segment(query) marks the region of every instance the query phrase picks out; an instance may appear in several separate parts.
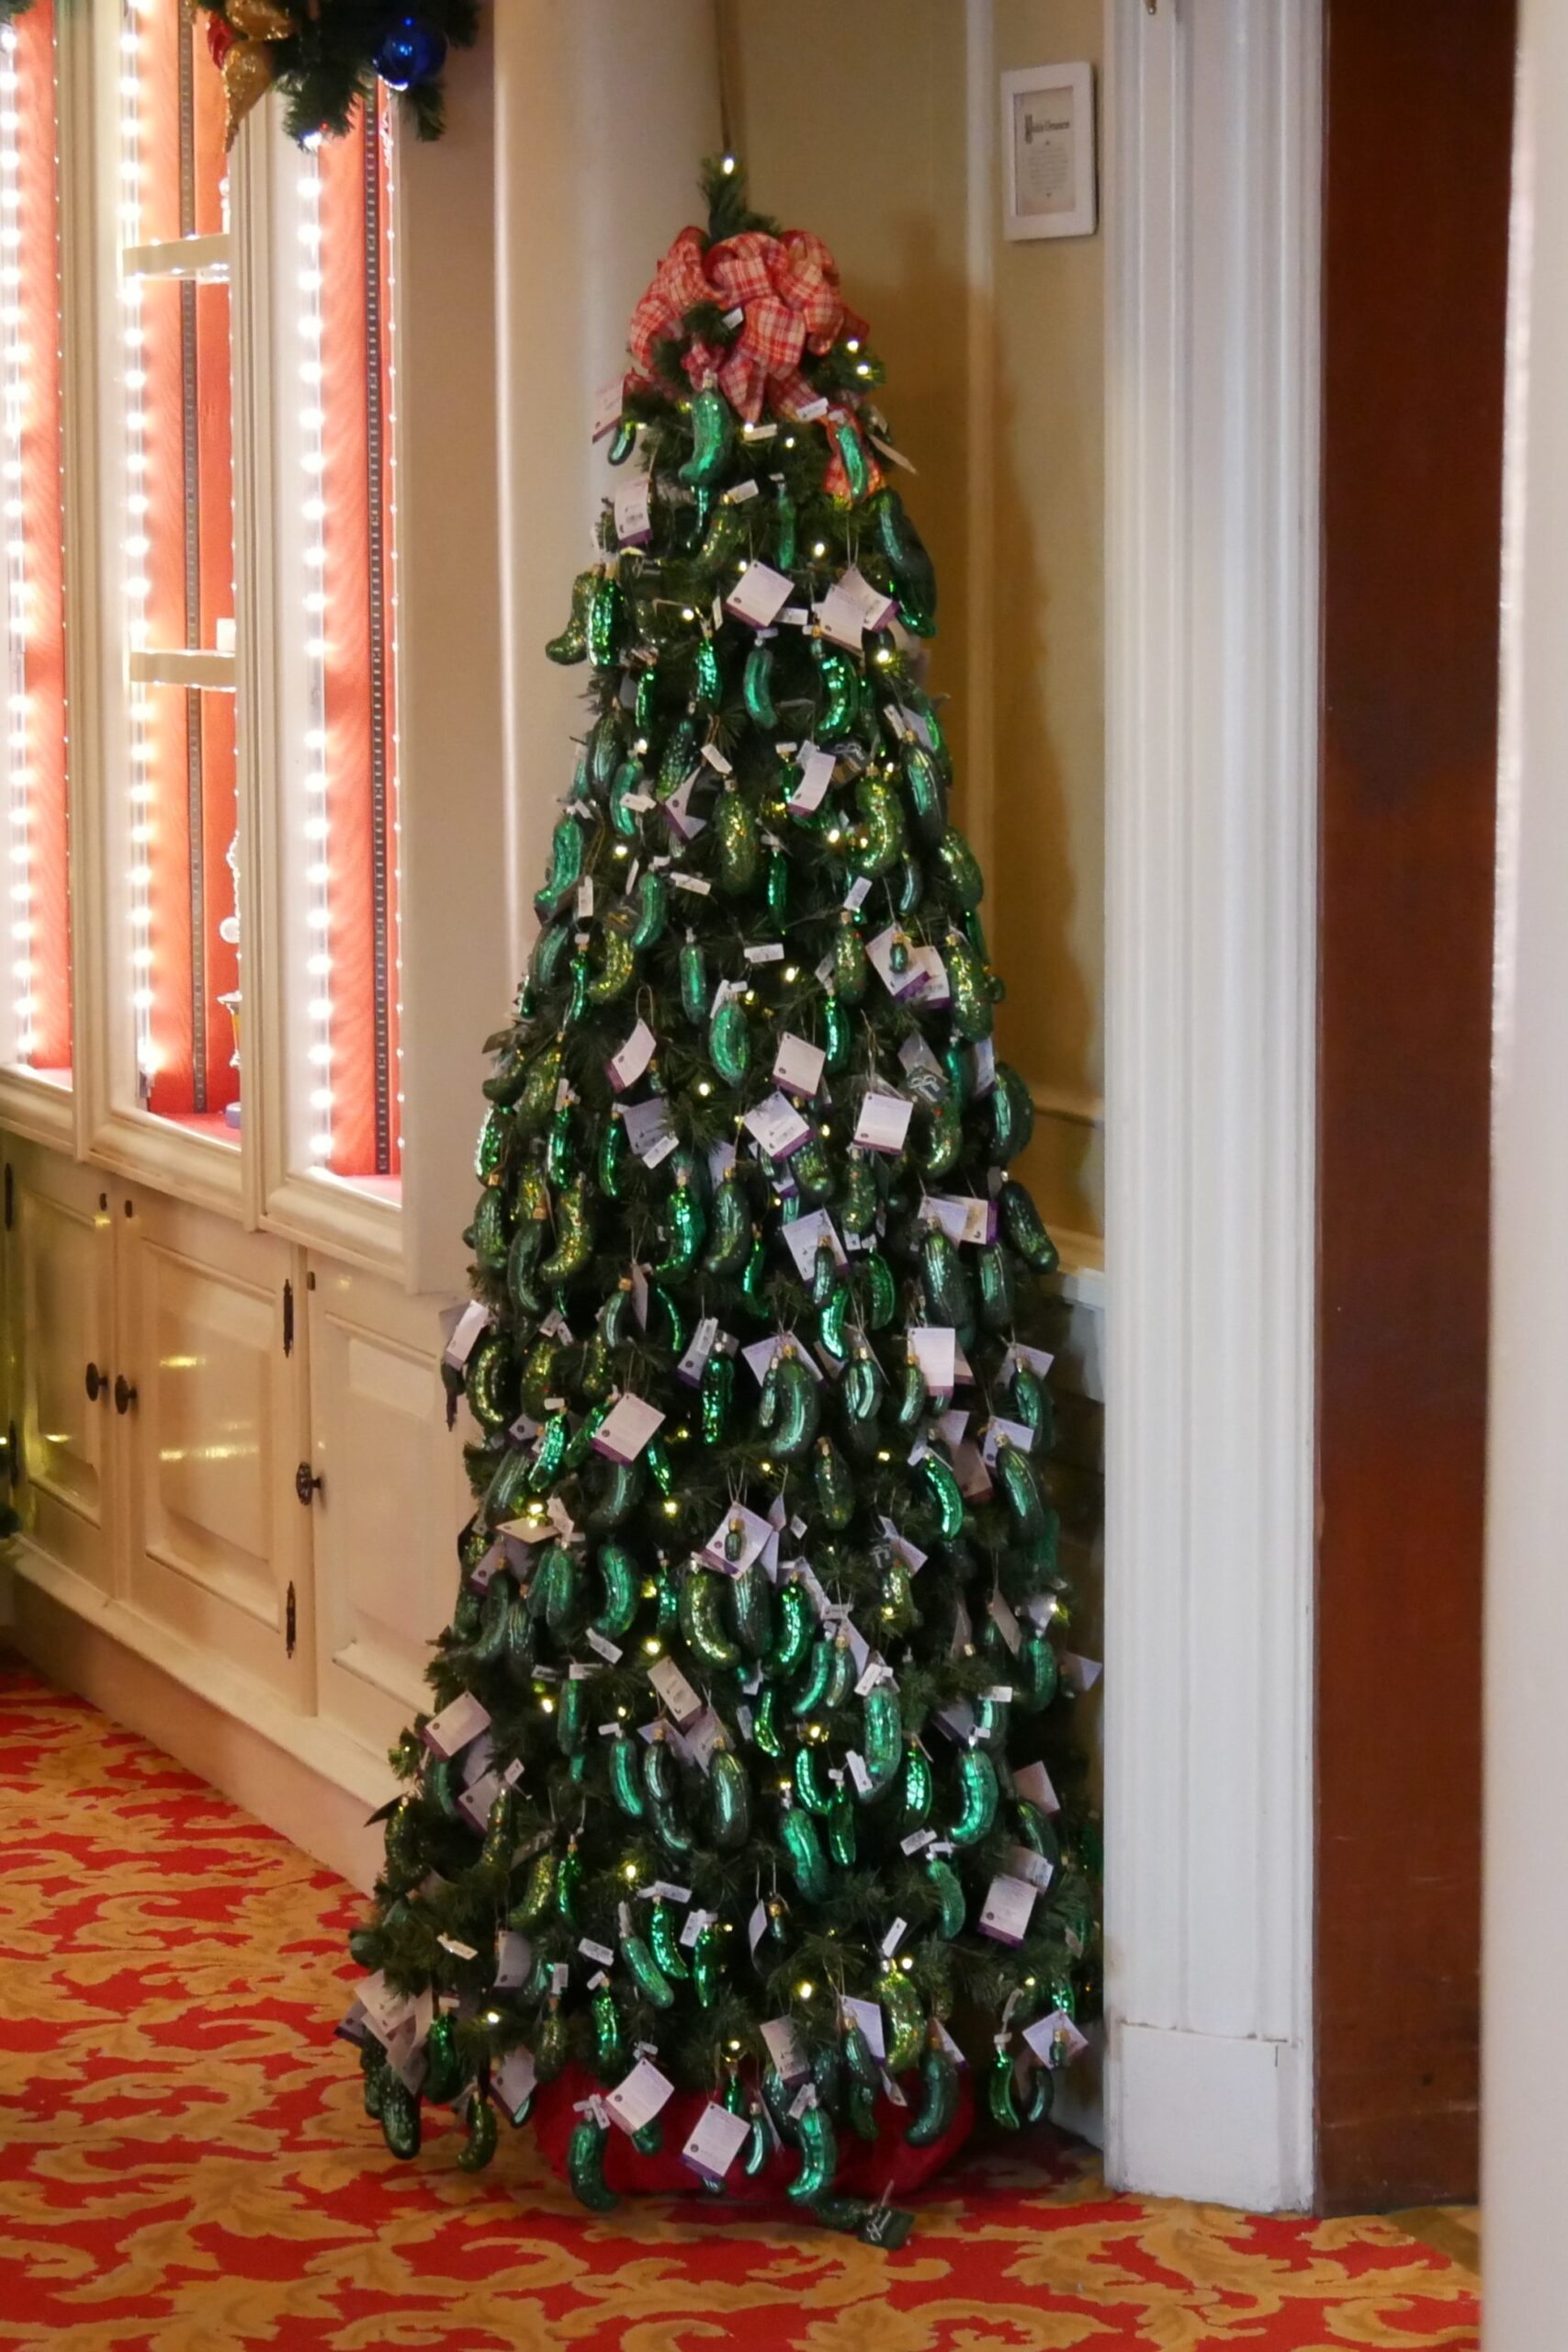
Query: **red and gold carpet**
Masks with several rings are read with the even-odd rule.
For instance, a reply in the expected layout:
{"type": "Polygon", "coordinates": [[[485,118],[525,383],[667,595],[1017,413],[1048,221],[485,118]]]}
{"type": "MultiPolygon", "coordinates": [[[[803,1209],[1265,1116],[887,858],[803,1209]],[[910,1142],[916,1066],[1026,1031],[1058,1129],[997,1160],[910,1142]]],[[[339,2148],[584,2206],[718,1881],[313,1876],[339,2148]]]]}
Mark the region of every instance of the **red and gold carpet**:
{"type": "Polygon", "coordinates": [[[498,2352],[560,2346],[582,2352],[701,2352],[729,2344],[817,2352],[1418,2352],[1478,2345],[1476,2279],[1386,2220],[1281,2221],[1110,2194],[1081,2151],[970,2154],[923,2199],[916,2235],[892,2256],[762,2211],[738,2218],[697,2200],[629,2202],[605,2221],[585,2216],[516,2134],[478,2180],[456,2172],[457,2133],[434,2126],[415,2165],[395,2165],[361,2111],[353,2054],[328,2036],[345,2002],[343,1930],[358,1907],[349,1889],[144,1742],[10,1663],[0,1666],[0,2346],[79,2352],[219,2352],[260,2346],[293,2352],[498,2352]]]}

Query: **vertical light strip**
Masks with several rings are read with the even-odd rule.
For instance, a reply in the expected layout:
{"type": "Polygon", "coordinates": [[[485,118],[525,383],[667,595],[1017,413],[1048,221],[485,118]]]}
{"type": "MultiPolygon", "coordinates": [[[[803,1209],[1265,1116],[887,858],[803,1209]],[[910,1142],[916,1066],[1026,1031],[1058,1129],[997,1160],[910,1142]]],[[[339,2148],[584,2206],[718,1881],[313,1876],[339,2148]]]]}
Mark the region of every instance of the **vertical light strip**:
{"type": "Polygon", "coordinates": [[[6,760],[13,989],[11,1057],[20,1064],[30,1063],[36,1050],[32,814],[28,660],[28,605],[24,524],[23,475],[28,354],[23,338],[21,288],[17,34],[9,24],[0,33],[0,505],[3,509],[6,650],[6,760]]]}
{"type": "Polygon", "coordinates": [[[385,1176],[391,1168],[392,1087],[389,1045],[392,1022],[393,979],[389,910],[391,857],[388,709],[390,576],[388,561],[388,387],[383,379],[385,286],[383,281],[380,125],[378,106],[364,110],[362,167],[366,320],[366,424],[370,757],[369,776],[374,1173],[385,1176]]]}
{"type": "Polygon", "coordinates": [[[389,482],[388,550],[389,660],[392,677],[393,718],[388,756],[391,854],[395,881],[391,980],[397,1016],[394,1080],[394,1126],[397,1167],[400,1172],[404,1142],[402,1131],[404,1095],[402,1031],[401,885],[399,725],[400,715],[398,661],[398,607],[399,534],[397,517],[396,213],[393,175],[395,152],[389,104],[378,91],[377,107],[378,139],[386,174],[385,204],[386,267],[384,317],[387,354],[388,403],[385,422],[386,458],[389,482]]]}
{"type": "MultiPolygon", "coordinates": [[[[128,682],[128,746],[130,764],[128,888],[133,1016],[139,1097],[145,1103],[160,1060],[152,1025],[153,955],[151,902],[153,786],[150,775],[149,688],[132,679],[128,682]]],[[[123,270],[121,281],[127,527],[123,586],[127,650],[142,651],[147,645],[149,469],[145,435],[144,329],[140,283],[123,270]]],[[[141,241],[141,37],[138,22],[147,0],[122,0],[120,42],[120,151],[118,214],[120,251],[141,241]]]]}
{"type": "Polygon", "coordinates": [[[333,1149],[333,1021],[326,702],[326,521],[321,292],[321,174],[314,149],[303,157],[299,176],[300,266],[299,273],[299,426],[307,693],[303,800],[305,859],[310,1091],[309,1153],[313,1163],[328,1166],[333,1149]]]}

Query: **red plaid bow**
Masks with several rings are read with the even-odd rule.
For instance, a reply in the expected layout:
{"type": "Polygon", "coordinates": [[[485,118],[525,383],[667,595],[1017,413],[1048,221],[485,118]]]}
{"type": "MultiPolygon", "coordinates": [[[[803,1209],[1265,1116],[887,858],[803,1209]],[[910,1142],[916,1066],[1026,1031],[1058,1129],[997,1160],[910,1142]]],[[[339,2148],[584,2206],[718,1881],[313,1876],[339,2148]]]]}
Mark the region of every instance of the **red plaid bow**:
{"type": "MultiPolygon", "coordinates": [[[[748,422],[758,422],[765,402],[785,417],[795,417],[816,397],[799,368],[804,353],[825,354],[840,336],[863,336],[867,326],[842,302],[834,256],[821,241],[807,232],[789,231],[781,239],[751,231],[705,247],[700,230],[690,225],[674,240],[633,313],[628,340],[636,378],[646,384],[655,381],[653,353],[657,342],[682,334],[684,316],[701,303],[744,312],[738,335],[727,347],[694,337],[682,356],[682,366],[695,389],[716,379],[732,407],[748,422]]],[[[835,451],[828,480],[830,493],[846,490],[841,464],[835,451]]],[[[851,411],[837,407],[829,414],[847,421],[851,411]]]]}

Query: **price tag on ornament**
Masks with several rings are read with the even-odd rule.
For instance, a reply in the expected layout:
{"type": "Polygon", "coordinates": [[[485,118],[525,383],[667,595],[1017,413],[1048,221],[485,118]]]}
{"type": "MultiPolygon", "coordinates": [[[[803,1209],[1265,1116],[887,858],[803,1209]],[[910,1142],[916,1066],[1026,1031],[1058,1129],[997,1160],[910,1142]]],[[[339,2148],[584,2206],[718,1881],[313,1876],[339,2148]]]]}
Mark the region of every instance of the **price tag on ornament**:
{"type": "Polygon", "coordinates": [[[885,1515],[878,1515],[883,1534],[895,1556],[902,1561],[912,1575],[925,1565],[928,1555],[901,1533],[893,1521],[885,1515]]]}
{"type": "Polygon", "coordinates": [[[938,1227],[954,1244],[986,1246],[996,1239],[996,1204],[980,1196],[923,1195],[920,1204],[921,1223],[938,1227]]]}
{"type": "Polygon", "coordinates": [[[500,1775],[493,1771],[486,1771],[469,1786],[464,1789],[457,1797],[458,1809],[475,1830],[481,1833],[486,1829],[491,1807],[502,1788],[500,1775]]]}
{"type": "Polygon", "coordinates": [[[690,1344],[676,1366],[677,1377],[685,1385],[695,1387],[700,1385],[706,1364],[718,1340],[719,1329],[716,1317],[705,1317],[699,1321],[690,1344]]]}
{"type": "Polygon", "coordinates": [[[613,1949],[587,1937],[579,1939],[578,1951],[599,1966],[606,1969],[614,1965],[615,1954],[613,1949]]]}
{"type": "Polygon", "coordinates": [[[594,444],[608,436],[620,422],[624,399],[624,379],[620,375],[602,387],[595,400],[592,412],[592,438],[594,444]]]}
{"type": "Polygon", "coordinates": [[[825,1066],[825,1050],[793,1033],[786,1032],[781,1036],[772,1074],[775,1085],[795,1093],[814,1097],[820,1086],[825,1066]]]}
{"type": "Polygon", "coordinates": [[[1065,2010],[1058,2008],[1022,2030],[1022,2038],[1032,2052],[1050,2069],[1071,2063],[1088,2047],[1088,2040],[1065,2010]]]}
{"type": "Polygon", "coordinates": [[[518,2124],[536,2087],[536,2075],[533,2053],[525,2047],[518,2047],[508,2052],[505,2058],[491,2071],[491,2088],[511,2123],[518,2124]]]}
{"type": "Polygon", "coordinates": [[[761,966],[784,962],[785,952],[783,943],[777,942],[765,942],[748,945],[743,950],[744,959],[749,966],[761,966]]]}
{"type": "MultiPolygon", "coordinates": [[[[773,1361],[786,1344],[786,1334],[775,1333],[741,1351],[742,1359],[761,1386],[773,1361]]],[[[800,1360],[819,1382],[822,1376],[809,1356],[801,1351],[800,1360]]]]}
{"type": "Polygon", "coordinates": [[[495,1990],[516,1990],[525,1982],[532,1965],[532,1946],[529,1938],[519,1931],[505,1928],[496,1939],[495,1972],[493,1980],[495,1990]]]}
{"type": "Polygon", "coordinates": [[[867,944],[868,958],[890,995],[898,1002],[920,997],[929,982],[929,971],[920,959],[924,951],[915,949],[896,924],[888,927],[867,944]],[[902,970],[895,970],[892,959],[896,944],[902,938],[908,957],[902,970]]]}
{"type": "Polygon", "coordinates": [[[487,1710],[471,1692],[464,1692],[427,1722],[421,1736],[425,1746],[443,1758],[453,1758],[489,1727],[491,1719],[487,1710]]]}
{"type": "Polygon", "coordinates": [[[1021,1646],[1022,1634],[1015,1613],[1002,1594],[997,1590],[992,1595],[987,1605],[987,1612],[1010,1653],[1017,1656],[1021,1646]]]}
{"type": "Polygon", "coordinates": [[[691,1911],[679,1937],[680,1947],[689,1949],[694,1948],[705,1928],[714,1923],[716,1915],[699,1906],[691,1911]]]}
{"type": "Polygon", "coordinates": [[[913,1104],[900,1096],[880,1092],[868,1092],[863,1099],[852,1139],[854,1144],[893,1156],[902,1151],[912,1116],[913,1104]]]}
{"type": "Polygon", "coordinates": [[[728,613],[760,629],[773,625],[789,599],[793,583],[787,576],[761,561],[750,561],[725,601],[728,613]]]}
{"type": "Polygon", "coordinates": [[[1018,1363],[1022,1363],[1043,1381],[1048,1374],[1055,1359],[1052,1354],[1037,1348],[1014,1343],[1009,1347],[999,1369],[998,1379],[1003,1384],[1010,1382],[1018,1363]]]}
{"type": "Polygon", "coordinates": [[[863,600],[841,580],[834,583],[814,607],[815,618],[823,634],[833,642],[857,654],[861,651],[863,634],[866,626],[863,600]]]}
{"type": "Polygon", "coordinates": [[[1025,1453],[1032,1453],[1035,1440],[1035,1433],[1028,1425],[998,1417],[995,1417],[986,1424],[982,1439],[982,1458],[987,1465],[994,1465],[998,1446],[1005,1443],[1025,1453]]]}
{"type": "Polygon", "coordinates": [[[994,1491],[994,1482],[978,1446],[967,1440],[951,1448],[953,1467],[961,1493],[965,1499],[985,1499],[994,1491]]]}
{"type": "Polygon", "coordinates": [[[1043,1761],[1038,1761],[1014,1770],[1014,1782],[1016,1793],[1049,1815],[1060,1812],[1060,1803],[1043,1761]]]}
{"type": "Polygon", "coordinates": [[[728,776],[733,772],[731,763],[716,742],[710,741],[703,746],[701,757],[720,777],[728,776]]]}
{"type": "Polygon", "coordinates": [[[1091,1690],[1100,1678],[1103,1670],[1101,1662],[1089,1659],[1073,1653],[1065,1651],[1060,1654],[1059,1663],[1063,1680],[1082,1695],[1091,1690]]]}
{"type": "Polygon", "coordinates": [[[702,1711],[702,1700],[672,1659],[665,1656],[649,1667],[649,1679],[677,1724],[684,1725],[694,1720],[702,1711]]]}
{"type": "Polygon", "coordinates": [[[693,1760],[705,1777],[709,1772],[715,1749],[725,1736],[725,1726],[717,1714],[712,1708],[705,1708],[687,1729],[686,1737],[693,1760]]]}
{"type": "Polygon", "coordinates": [[[621,1105],[621,1114],[629,1145],[635,1156],[646,1166],[655,1167],[675,1148],[678,1139],[668,1100],[657,1095],[642,1102],[621,1105]]]}
{"type": "Polygon", "coordinates": [[[1047,1892],[1054,1877],[1054,1867],[1047,1858],[1027,1846],[1014,1843],[1007,1850],[1008,1868],[1012,1876],[1022,1880],[1041,1893],[1047,1892]]]}
{"type": "Polygon", "coordinates": [[[605,1068],[612,1086],[618,1094],[624,1092],[642,1076],[654,1057],[658,1041],[647,1023],[639,1018],[621,1047],[606,1063],[605,1068]]]}
{"type": "Polygon", "coordinates": [[[825,396],[818,395],[793,407],[790,413],[796,421],[804,423],[817,422],[829,413],[829,402],[825,396]]]}
{"type": "Polygon", "coordinates": [[[761,2033],[775,2068],[786,2086],[803,2080],[811,2073],[809,2056],[798,2027],[792,2018],[781,2018],[761,2023],[761,2033]]]}
{"type": "Polygon", "coordinates": [[[761,494],[761,486],[755,479],[747,479],[734,485],[723,493],[724,502],[732,505],[739,505],[749,502],[761,494]]]}
{"type": "Polygon", "coordinates": [[[891,462],[913,475],[918,473],[918,469],[910,459],[883,436],[874,433],[869,436],[876,449],[891,462]]]}
{"type": "Polygon", "coordinates": [[[613,2120],[629,2135],[636,2133],[655,2119],[673,2094],[674,2085],[647,2059],[642,2059],[614,2090],[606,2096],[605,2105],[613,2120]]]}
{"type": "Polygon", "coordinates": [[[894,598],[873,585],[853,564],[842,576],[832,594],[840,594],[853,600],[859,610],[863,628],[868,631],[876,632],[890,627],[896,616],[897,605],[894,598]]]}
{"type": "Polygon", "coordinates": [[[840,2010],[845,2022],[858,2025],[869,2046],[873,2056],[879,2064],[886,2060],[886,2052],[884,2018],[880,2005],[875,2002],[846,1996],[840,2001],[840,2010]]]}
{"type": "Polygon", "coordinates": [[[649,475],[640,472],[621,484],[614,495],[614,515],[616,537],[620,547],[647,545],[651,536],[651,482],[649,475]]]}
{"type": "Polygon", "coordinates": [[[978,1922],[981,1933],[1012,1947],[1021,1943],[1026,1934],[1036,1896],[1035,1889],[1027,1882],[1007,1874],[998,1874],[990,1883],[978,1922]]]}
{"type": "Polygon", "coordinates": [[[880,1948],[883,1957],[891,1960],[895,1954],[907,1931],[908,1922],[901,1917],[896,1917],[882,1939],[880,1948]]]}
{"type": "Polygon", "coordinates": [[[912,1856],[921,1851],[934,1841],[935,1832],[928,1826],[911,1832],[901,1840],[901,1850],[908,1856],[912,1856]]]}
{"type": "Polygon", "coordinates": [[[745,1115],[744,1125],[772,1159],[788,1159],[809,1139],[811,1129],[795,1106],[782,1093],[772,1093],[745,1115]]]}
{"type": "Polygon", "coordinates": [[[801,748],[798,760],[798,778],[788,797],[787,805],[791,810],[800,814],[808,814],[818,809],[830,785],[835,768],[835,754],[808,742],[801,748]]]}
{"type": "Polygon", "coordinates": [[[844,1250],[827,1209],[818,1209],[782,1228],[784,1239],[797,1272],[804,1280],[810,1280],[814,1272],[818,1250],[824,1243],[829,1248],[835,1265],[841,1266],[847,1262],[844,1250]]]}
{"type": "Polygon", "coordinates": [[[766,1903],[759,1898],[749,1919],[747,1931],[750,1955],[754,1959],[768,1927],[768,1917],[766,1903]]]}
{"type": "Polygon", "coordinates": [[[863,1799],[869,1797],[873,1788],[872,1776],[864,1759],[856,1750],[846,1751],[845,1761],[856,1794],[863,1799]]]}
{"type": "Polygon", "coordinates": [[[983,1099],[995,1091],[997,1080],[995,1042],[987,1037],[976,1043],[971,1049],[974,1093],[977,1099],[983,1099]]]}
{"type": "Polygon", "coordinates": [[[640,1397],[627,1394],[619,1398],[601,1424],[592,1440],[593,1451],[617,1463],[626,1464],[637,1459],[668,1417],[640,1397]]]}
{"type": "Polygon", "coordinates": [[[737,1576],[751,1566],[760,1556],[773,1532],[768,1521],[742,1506],[735,1505],[727,1511],[700,1554],[701,1559],[722,1573],[737,1576]]]}
{"type": "Polygon", "coordinates": [[[923,1077],[939,1084],[944,1094],[947,1088],[947,1077],[942,1064],[925,1038],[919,1031],[912,1031],[900,1047],[898,1057],[901,1065],[910,1078],[923,1077]]]}
{"type": "Polygon", "coordinates": [[[492,1732],[487,1728],[468,1746],[464,1754],[462,1772],[464,1787],[470,1787],[491,1770],[494,1757],[494,1745],[492,1732]]]}
{"type": "Polygon", "coordinates": [[[479,1301],[470,1301],[459,1312],[444,1351],[443,1362],[455,1370],[464,1369],[474,1348],[489,1323],[489,1309],[479,1301]]]}
{"type": "Polygon", "coordinates": [[[602,1660],[610,1665],[619,1664],[624,1653],[621,1648],[592,1625],[587,1628],[585,1637],[590,1646],[602,1660]]]}
{"type": "Polygon", "coordinates": [[[682,2161],[701,2177],[713,2182],[724,2179],[750,2135],[750,2119],[710,2102],[704,2109],[681,2152],[682,2161]]]}
{"type": "Polygon", "coordinates": [[[930,1390],[936,1396],[950,1396],[956,1384],[956,1332],[952,1327],[913,1327],[908,1332],[908,1346],[930,1390]]]}

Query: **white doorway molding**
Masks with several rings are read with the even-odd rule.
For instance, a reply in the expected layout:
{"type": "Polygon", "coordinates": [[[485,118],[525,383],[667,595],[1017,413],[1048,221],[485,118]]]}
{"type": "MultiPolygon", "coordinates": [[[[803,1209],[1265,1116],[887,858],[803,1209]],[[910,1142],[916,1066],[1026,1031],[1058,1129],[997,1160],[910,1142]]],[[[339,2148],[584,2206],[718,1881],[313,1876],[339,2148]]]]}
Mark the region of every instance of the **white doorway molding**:
{"type": "Polygon", "coordinates": [[[1312,2200],[1312,1768],[1314,1238],[1321,17],[1318,0],[1108,0],[1108,249],[1107,2161],[1116,2184],[1269,2210],[1312,2200]]]}

